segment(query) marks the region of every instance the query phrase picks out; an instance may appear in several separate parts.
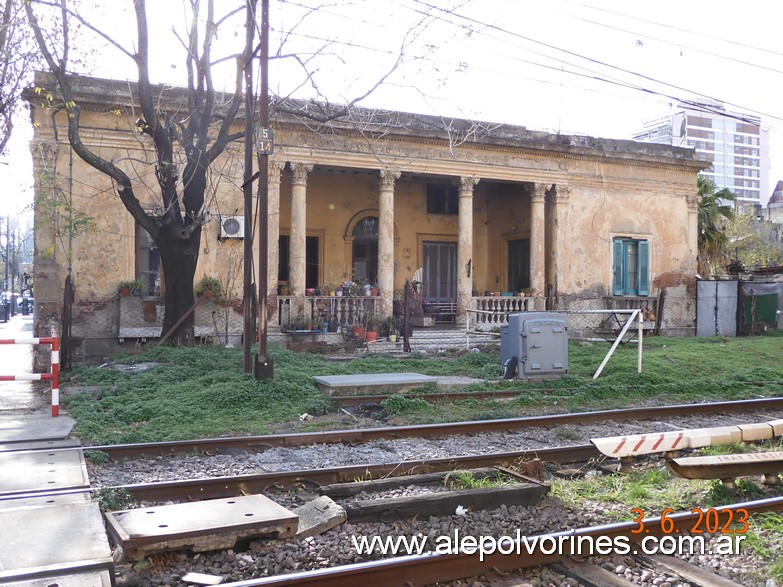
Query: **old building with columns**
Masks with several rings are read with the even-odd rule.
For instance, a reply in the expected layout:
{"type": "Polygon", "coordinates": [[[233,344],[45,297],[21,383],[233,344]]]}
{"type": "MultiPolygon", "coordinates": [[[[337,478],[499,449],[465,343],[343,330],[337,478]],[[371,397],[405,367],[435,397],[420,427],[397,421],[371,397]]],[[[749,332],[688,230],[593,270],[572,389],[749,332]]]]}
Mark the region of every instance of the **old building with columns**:
{"type": "MultiPolygon", "coordinates": [[[[419,281],[425,308],[438,320],[463,325],[472,309],[592,309],[642,304],[657,300],[662,290],[680,291],[662,324],[664,333],[691,334],[694,316],[690,291],[696,270],[697,208],[696,174],[704,164],[693,159],[693,150],[663,145],[544,133],[515,126],[384,111],[354,110],[347,115],[321,124],[279,106],[271,117],[275,149],[269,160],[268,284],[270,333],[285,328],[299,315],[343,327],[370,314],[387,318],[406,281],[419,281]],[[369,296],[352,296],[364,282],[373,288],[369,296]],[[520,292],[530,295],[520,306],[520,292]]],[[[159,337],[160,264],[155,245],[124,209],[110,180],[70,153],[63,114],[46,110],[29,94],[35,133],[32,147],[37,180],[35,294],[38,327],[60,320],[64,281],[69,264],[74,285],[73,334],[82,341],[85,354],[113,340],[159,337]],[[143,283],[140,297],[132,302],[118,297],[118,282],[136,279],[143,283]],[[75,214],[90,221],[77,234],[63,234],[63,217],[75,214]],[[138,326],[128,323],[128,311],[140,315],[138,326]],[[55,192],[68,206],[53,205],[55,192]]],[[[240,140],[215,163],[204,211],[205,222],[196,278],[211,276],[223,282],[225,316],[197,315],[202,337],[224,332],[236,335],[240,312],[242,235],[242,160],[240,140]]],[[[155,211],[153,151],[148,137],[137,131],[132,83],[78,77],[77,89],[85,144],[136,174],[143,206],[155,211]]],[[[173,113],[181,108],[181,95],[173,88],[160,88],[160,107],[173,113]]],[[[264,236],[254,216],[254,234],[264,236]]]]}

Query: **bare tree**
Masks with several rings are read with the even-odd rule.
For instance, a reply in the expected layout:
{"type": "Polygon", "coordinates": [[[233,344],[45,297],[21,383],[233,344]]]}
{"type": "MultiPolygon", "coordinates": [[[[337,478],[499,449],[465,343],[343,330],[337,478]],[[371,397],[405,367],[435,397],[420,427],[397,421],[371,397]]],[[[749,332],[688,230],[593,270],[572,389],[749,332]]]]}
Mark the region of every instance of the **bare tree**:
{"type": "Polygon", "coordinates": [[[35,65],[38,55],[35,44],[30,42],[21,1],[16,0],[3,0],[2,13],[0,17],[0,153],[4,152],[13,131],[14,115],[17,110],[21,91],[30,79],[30,75],[35,65]]]}
{"type": "MultiPolygon", "coordinates": [[[[70,51],[69,20],[74,19],[89,27],[89,23],[80,15],[70,9],[67,0],[60,0],[62,19],[62,43],[57,52],[42,31],[32,1],[24,4],[39,47],[57,86],[63,106],[68,114],[68,141],[81,159],[113,180],[118,197],[139,225],[147,231],[158,246],[165,278],[165,310],[163,331],[171,329],[194,303],[193,284],[205,217],[204,206],[210,165],[225,151],[230,142],[238,137],[229,131],[243,101],[242,72],[251,57],[255,24],[255,0],[248,0],[219,20],[215,19],[214,0],[208,0],[204,9],[197,0],[190,2],[191,22],[187,38],[182,41],[186,45],[187,89],[187,111],[178,116],[171,115],[156,103],[157,96],[149,74],[149,33],[145,0],[134,0],[137,29],[136,50],[130,52],[104,33],[94,30],[135,62],[138,72],[137,97],[141,114],[138,129],[152,138],[155,148],[157,189],[160,200],[159,213],[147,213],[134,191],[136,185],[126,169],[94,152],[83,143],[80,134],[80,106],[75,100],[68,68],[70,51]],[[222,96],[215,91],[212,74],[213,59],[212,46],[220,24],[240,10],[245,10],[247,34],[241,51],[234,56],[236,64],[236,82],[232,93],[222,96]]],[[[192,312],[180,324],[170,339],[179,345],[192,345],[194,340],[194,322],[192,312]]]]}

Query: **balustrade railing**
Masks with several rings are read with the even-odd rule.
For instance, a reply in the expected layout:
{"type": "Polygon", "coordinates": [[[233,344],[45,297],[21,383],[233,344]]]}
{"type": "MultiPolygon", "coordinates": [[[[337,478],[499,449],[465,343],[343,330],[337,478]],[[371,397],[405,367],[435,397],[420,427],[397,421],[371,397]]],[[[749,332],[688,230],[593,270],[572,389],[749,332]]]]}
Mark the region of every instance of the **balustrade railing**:
{"type": "Polygon", "coordinates": [[[502,326],[508,324],[508,315],[513,313],[533,311],[535,308],[535,298],[529,297],[492,296],[488,297],[473,297],[472,309],[477,311],[471,313],[470,319],[474,325],[487,326],[502,326]]]}
{"type": "Polygon", "coordinates": [[[293,296],[278,296],[277,325],[283,330],[289,329],[301,318],[313,325],[314,328],[322,328],[323,324],[348,327],[365,324],[369,317],[375,316],[380,298],[373,296],[305,296],[304,301],[304,316],[298,316],[293,308],[293,296]]]}

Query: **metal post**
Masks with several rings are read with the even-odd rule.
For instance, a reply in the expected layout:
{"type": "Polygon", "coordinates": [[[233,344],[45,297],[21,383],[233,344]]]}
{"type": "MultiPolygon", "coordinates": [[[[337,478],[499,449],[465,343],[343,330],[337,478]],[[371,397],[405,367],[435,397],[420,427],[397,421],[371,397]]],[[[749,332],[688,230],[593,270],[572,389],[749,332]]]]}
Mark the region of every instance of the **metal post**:
{"type": "MultiPolygon", "coordinates": [[[[253,369],[251,350],[252,346],[254,322],[253,315],[254,290],[252,276],[252,206],[253,148],[254,136],[253,115],[252,52],[247,57],[244,67],[245,93],[244,115],[245,119],[244,156],[244,172],[243,193],[244,201],[243,278],[243,303],[244,307],[243,322],[243,369],[245,373],[251,373],[253,369]]],[[[246,20],[246,47],[252,50],[255,25],[255,0],[248,0],[246,20]]]]}
{"type": "Polygon", "coordinates": [[[638,350],[637,369],[637,373],[642,373],[642,362],[643,340],[643,312],[639,310],[638,317],[638,350]]]}
{"type": "MultiPolygon", "coordinates": [[[[258,337],[258,352],[254,371],[256,379],[268,379],[273,377],[273,365],[267,351],[267,309],[268,287],[268,244],[269,226],[268,193],[268,176],[269,152],[265,149],[258,152],[259,180],[259,271],[258,282],[259,286],[258,337]]],[[[268,73],[269,51],[268,47],[269,27],[269,0],[261,0],[262,9],[261,14],[260,65],[260,99],[259,111],[260,119],[259,123],[261,128],[266,129],[269,125],[269,106],[268,73]]]]}

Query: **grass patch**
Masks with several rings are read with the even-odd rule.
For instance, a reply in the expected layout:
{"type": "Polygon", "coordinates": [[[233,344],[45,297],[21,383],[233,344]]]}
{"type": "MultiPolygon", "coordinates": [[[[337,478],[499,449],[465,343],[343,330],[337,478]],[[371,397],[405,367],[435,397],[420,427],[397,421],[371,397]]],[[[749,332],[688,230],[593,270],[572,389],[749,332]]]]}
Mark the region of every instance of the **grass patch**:
{"type": "Polygon", "coordinates": [[[130,509],[136,505],[136,501],[128,491],[124,489],[101,489],[95,494],[101,511],[114,511],[130,509]]]}
{"type": "Polygon", "coordinates": [[[662,467],[631,471],[629,474],[598,475],[577,479],[566,480],[558,479],[553,480],[551,495],[567,505],[580,508],[586,501],[614,505],[604,511],[614,521],[630,520],[636,516],[630,511],[634,508],[642,508],[647,516],[658,515],[663,509],[668,507],[677,511],[690,508],[695,501],[694,495],[700,492],[706,484],[674,477],[667,469],[662,467]]]}
{"type": "Polygon", "coordinates": [[[741,442],[736,442],[727,444],[702,447],[699,451],[700,456],[716,456],[732,454],[746,453],[751,451],[751,445],[741,442]]]}
{"type": "MultiPolygon", "coordinates": [[[[79,367],[65,375],[70,385],[97,386],[100,392],[66,397],[62,401],[77,422],[75,434],[87,444],[109,444],[268,433],[275,424],[297,422],[303,412],[317,417],[340,412],[315,385],[313,376],[412,371],[428,375],[457,375],[494,380],[493,389],[516,389],[520,394],[513,399],[460,400],[426,403],[426,388],[410,397],[392,396],[383,403],[391,425],[506,418],[569,411],[581,411],[663,403],[742,399],[783,394],[783,336],[776,334],[733,339],[711,338],[646,338],[643,374],[636,374],[636,345],[621,345],[598,380],[591,377],[609,347],[609,343],[569,344],[569,375],[558,380],[538,382],[500,381],[500,351],[476,353],[460,352],[438,355],[415,355],[404,361],[385,356],[361,356],[349,362],[333,362],[321,355],[293,352],[272,344],[269,350],[275,365],[274,380],[259,382],[241,370],[241,349],[227,349],[217,346],[191,348],[155,347],[134,356],[128,355],[113,358],[111,364],[156,363],[151,369],[140,373],[129,373],[109,367],[79,367]],[[763,386],[748,384],[760,381],[771,382],[763,386]]],[[[561,432],[567,440],[569,432],[565,427],[561,432]]],[[[318,421],[307,424],[317,430],[318,421]]]]}
{"type": "Polygon", "coordinates": [[[444,486],[451,490],[459,491],[457,490],[481,489],[501,487],[508,485],[509,481],[501,477],[477,477],[470,471],[455,471],[448,474],[443,480],[444,486]]]}
{"type": "Polygon", "coordinates": [[[763,579],[774,578],[779,584],[783,579],[783,515],[775,512],[756,514],[749,519],[749,529],[745,536],[743,547],[749,548],[761,557],[767,565],[763,579]]]}

